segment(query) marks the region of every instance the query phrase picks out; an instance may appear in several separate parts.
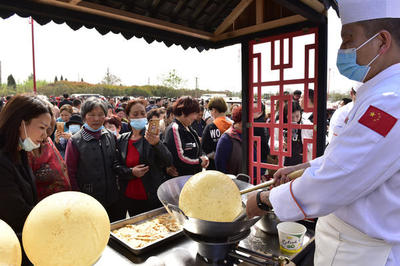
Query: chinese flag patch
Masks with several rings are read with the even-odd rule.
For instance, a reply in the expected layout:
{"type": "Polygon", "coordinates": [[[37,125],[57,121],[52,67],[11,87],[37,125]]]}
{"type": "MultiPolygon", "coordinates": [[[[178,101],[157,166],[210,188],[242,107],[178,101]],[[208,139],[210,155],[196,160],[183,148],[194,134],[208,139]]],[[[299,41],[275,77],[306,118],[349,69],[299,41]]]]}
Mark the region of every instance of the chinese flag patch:
{"type": "Polygon", "coordinates": [[[381,135],[385,137],[390,131],[396,123],[398,119],[387,113],[371,105],[367,110],[365,114],[359,119],[359,123],[371,129],[381,135]]]}

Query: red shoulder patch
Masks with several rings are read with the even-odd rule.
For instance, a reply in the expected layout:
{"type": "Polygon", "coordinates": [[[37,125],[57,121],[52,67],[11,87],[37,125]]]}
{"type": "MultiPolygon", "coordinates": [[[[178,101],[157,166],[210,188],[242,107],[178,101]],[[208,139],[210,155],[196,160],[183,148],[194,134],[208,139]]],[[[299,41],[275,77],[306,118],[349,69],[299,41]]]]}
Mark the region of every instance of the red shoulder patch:
{"type": "Polygon", "coordinates": [[[390,131],[396,123],[398,119],[387,113],[371,105],[367,110],[363,116],[359,119],[359,123],[367,127],[381,135],[385,137],[390,131]]]}

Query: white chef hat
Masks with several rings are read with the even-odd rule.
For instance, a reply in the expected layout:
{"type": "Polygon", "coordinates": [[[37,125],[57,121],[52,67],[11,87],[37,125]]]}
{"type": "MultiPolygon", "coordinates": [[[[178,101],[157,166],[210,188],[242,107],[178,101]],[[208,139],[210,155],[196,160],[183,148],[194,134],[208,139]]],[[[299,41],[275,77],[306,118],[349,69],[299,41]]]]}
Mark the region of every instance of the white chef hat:
{"type": "Polygon", "coordinates": [[[343,25],[355,22],[384,18],[400,18],[400,0],[338,0],[340,17],[343,25]]]}

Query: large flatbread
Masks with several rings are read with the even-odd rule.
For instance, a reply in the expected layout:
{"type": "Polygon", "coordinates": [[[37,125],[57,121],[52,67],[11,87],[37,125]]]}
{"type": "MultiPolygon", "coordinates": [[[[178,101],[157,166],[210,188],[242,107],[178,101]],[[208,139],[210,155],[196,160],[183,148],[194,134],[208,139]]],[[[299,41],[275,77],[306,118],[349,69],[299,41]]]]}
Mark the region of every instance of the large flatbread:
{"type": "Polygon", "coordinates": [[[179,203],[179,207],[187,216],[203,220],[219,222],[232,222],[242,210],[242,204],[240,192],[236,184],[226,175],[218,171],[209,170],[196,174],[189,179],[184,186],[180,194],[179,203]]]}
{"type": "Polygon", "coordinates": [[[65,266],[69,265],[78,266],[82,266],[93,265],[101,255],[108,242],[110,234],[110,222],[106,211],[102,205],[94,198],[86,194],[72,191],[60,192],[47,197],[38,203],[30,213],[25,223],[22,236],[23,244],[26,253],[31,262],[37,266],[65,266]]]}
{"type": "Polygon", "coordinates": [[[22,254],[21,250],[20,243],[15,233],[11,227],[6,223],[0,219],[0,265],[20,266],[22,259],[22,254]]]}

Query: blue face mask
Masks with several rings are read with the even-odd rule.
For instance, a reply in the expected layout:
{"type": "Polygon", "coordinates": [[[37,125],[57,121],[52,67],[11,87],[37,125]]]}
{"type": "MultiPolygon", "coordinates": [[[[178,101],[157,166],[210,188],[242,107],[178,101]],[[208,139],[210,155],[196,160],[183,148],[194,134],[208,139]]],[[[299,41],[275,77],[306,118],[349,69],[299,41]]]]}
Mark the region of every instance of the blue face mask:
{"type": "Polygon", "coordinates": [[[137,130],[139,130],[144,129],[147,124],[147,118],[140,118],[138,119],[131,119],[130,122],[131,127],[137,130]]]}
{"type": "Polygon", "coordinates": [[[25,133],[25,140],[21,141],[23,140],[19,139],[19,143],[22,149],[28,152],[33,151],[31,150],[38,149],[40,146],[40,144],[35,144],[27,134],[26,127],[25,128],[25,123],[23,120],[23,124],[25,133]]]}
{"type": "Polygon", "coordinates": [[[80,130],[81,126],[76,124],[73,124],[69,126],[69,132],[72,134],[74,134],[80,130]]]}
{"type": "Polygon", "coordinates": [[[337,57],[337,66],[340,73],[346,77],[354,81],[363,82],[369,71],[371,67],[370,66],[381,54],[376,55],[370,62],[369,64],[361,66],[357,64],[357,51],[377,36],[380,33],[377,33],[357,48],[343,49],[339,49],[337,57]]]}
{"type": "Polygon", "coordinates": [[[360,66],[357,62],[357,50],[361,49],[365,45],[375,38],[375,37],[379,35],[379,32],[367,40],[357,48],[344,49],[340,49],[338,53],[336,65],[339,70],[340,74],[348,78],[359,82],[363,82],[368,73],[371,68],[371,64],[381,55],[377,54],[369,63],[369,64],[364,66],[360,66]]]}
{"type": "Polygon", "coordinates": [[[86,123],[85,122],[84,126],[86,129],[92,132],[97,132],[103,129],[105,127],[103,126],[99,127],[101,128],[95,129],[92,128],[86,123]]]}

